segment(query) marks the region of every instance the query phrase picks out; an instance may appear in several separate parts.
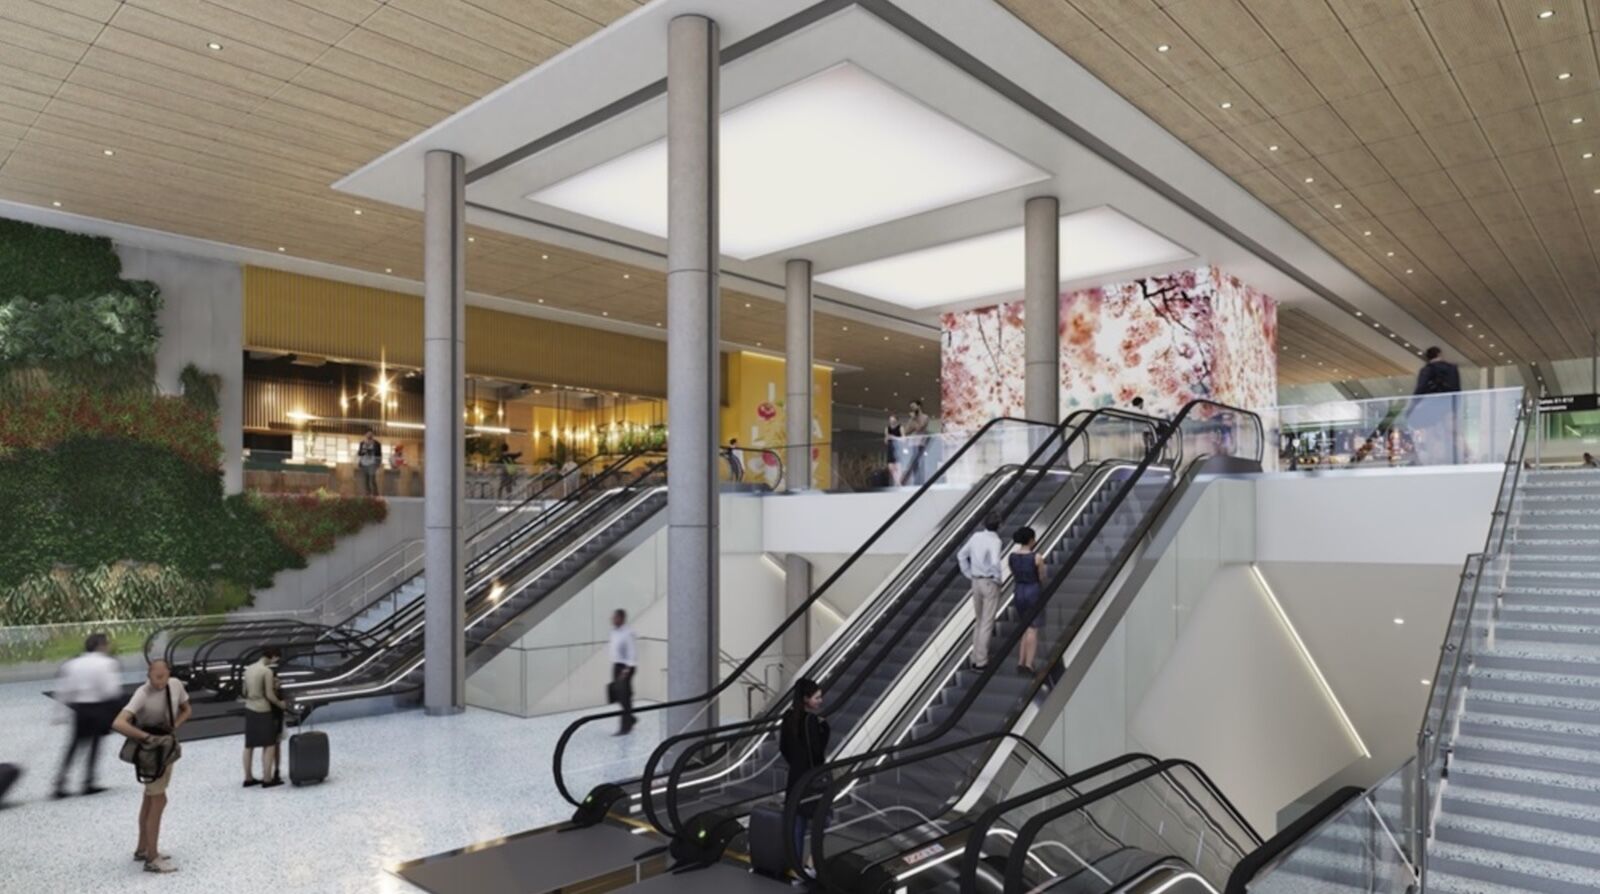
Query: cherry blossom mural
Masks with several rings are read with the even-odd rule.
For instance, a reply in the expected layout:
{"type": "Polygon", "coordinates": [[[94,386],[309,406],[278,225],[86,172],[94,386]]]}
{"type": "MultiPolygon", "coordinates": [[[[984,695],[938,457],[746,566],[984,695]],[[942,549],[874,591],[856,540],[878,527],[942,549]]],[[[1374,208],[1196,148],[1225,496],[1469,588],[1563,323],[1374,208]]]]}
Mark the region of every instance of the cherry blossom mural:
{"type": "MultiPolygon", "coordinates": [[[[1189,400],[1205,397],[1253,409],[1276,403],[1276,302],[1216,268],[1201,268],[1062,294],[1060,310],[1062,412],[1109,405],[1126,406],[1141,396],[1150,412],[1173,414],[1189,400]]],[[[1024,307],[1021,301],[942,315],[942,423],[945,430],[974,430],[996,415],[1022,415],[1024,370],[1024,307]]]]}

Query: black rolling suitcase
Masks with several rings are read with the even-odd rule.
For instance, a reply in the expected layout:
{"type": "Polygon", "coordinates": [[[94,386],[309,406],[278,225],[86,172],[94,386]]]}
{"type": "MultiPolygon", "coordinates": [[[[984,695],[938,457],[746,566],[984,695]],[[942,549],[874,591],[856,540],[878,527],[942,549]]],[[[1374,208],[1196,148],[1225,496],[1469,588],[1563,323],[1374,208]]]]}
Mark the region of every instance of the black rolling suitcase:
{"type": "Polygon", "coordinates": [[[783,807],[779,805],[764,805],[754,808],[750,814],[747,832],[750,862],[753,871],[766,876],[782,880],[788,877],[788,865],[783,827],[783,807]]]}
{"type": "Polygon", "coordinates": [[[323,782],[329,773],[329,746],[327,734],[319,731],[297,733],[289,738],[289,781],[296,786],[323,782]]]}
{"type": "Polygon", "coordinates": [[[6,793],[14,785],[21,774],[21,769],[18,765],[9,763],[0,763],[0,806],[2,806],[6,793]]]}

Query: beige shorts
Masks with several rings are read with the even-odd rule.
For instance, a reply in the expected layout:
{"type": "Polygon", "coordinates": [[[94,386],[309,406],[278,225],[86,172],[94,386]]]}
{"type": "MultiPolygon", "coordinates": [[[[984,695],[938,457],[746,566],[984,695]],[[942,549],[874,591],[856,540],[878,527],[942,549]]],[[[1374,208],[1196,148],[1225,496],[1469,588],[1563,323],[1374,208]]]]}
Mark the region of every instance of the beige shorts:
{"type": "Polygon", "coordinates": [[[150,797],[164,795],[172,777],[175,761],[168,764],[163,774],[154,781],[144,784],[144,795],[150,797]]]}

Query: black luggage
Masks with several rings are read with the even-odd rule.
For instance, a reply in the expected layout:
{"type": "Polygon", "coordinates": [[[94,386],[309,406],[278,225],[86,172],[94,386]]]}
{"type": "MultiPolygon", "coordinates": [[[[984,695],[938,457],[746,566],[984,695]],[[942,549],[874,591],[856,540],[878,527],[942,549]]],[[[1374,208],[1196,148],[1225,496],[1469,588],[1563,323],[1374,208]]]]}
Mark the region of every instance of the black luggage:
{"type": "Polygon", "coordinates": [[[749,816],[748,835],[748,848],[752,870],[763,875],[782,880],[787,878],[789,868],[783,826],[783,805],[761,805],[753,809],[749,816]]]}
{"type": "Polygon", "coordinates": [[[289,738],[289,781],[296,786],[325,781],[329,771],[329,747],[326,733],[314,731],[297,733],[289,738]]]}
{"type": "Polygon", "coordinates": [[[21,775],[21,769],[18,765],[10,763],[0,763],[0,802],[3,802],[5,795],[21,775]]]}

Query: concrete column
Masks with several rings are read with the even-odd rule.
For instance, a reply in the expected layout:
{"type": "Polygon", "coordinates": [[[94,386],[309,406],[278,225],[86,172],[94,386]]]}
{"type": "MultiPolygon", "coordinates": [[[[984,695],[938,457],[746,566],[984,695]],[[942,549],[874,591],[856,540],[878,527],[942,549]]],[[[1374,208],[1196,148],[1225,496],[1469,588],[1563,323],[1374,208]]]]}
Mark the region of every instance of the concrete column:
{"type": "Polygon", "coordinates": [[[785,457],[786,491],[805,491],[812,487],[811,448],[807,445],[813,441],[811,426],[813,385],[812,366],[813,353],[812,266],[810,261],[794,259],[786,263],[786,441],[791,445],[785,457]]]}
{"type": "MultiPolygon", "coordinates": [[[[813,565],[800,554],[788,553],[784,559],[785,583],[785,615],[792,613],[802,605],[811,595],[813,586],[813,565]]],[[[782,638],[783,662],[783,681],[786,685],[793,682],[799,669],[810,655],[812,642],[810,617],[806,617],[793,624],[782,638]]]]}
{"type": "Polygon", "coordinates": [[[464,164],[462,156],[449,151],[430,150],[424,160],[424,356],[425,392],[424,475],[425,647],[424,706],[429,715],[454,714],[464,709],[464,434],[465,229],[464,218],[464,164]]]}
{"type": "Polygon", "coordinates": [[[1059,357],[1059,203],[1055,197],[1034,197],[1025,203],[1025,373],[1024,416],[1032,421],[1059,422],[1059,357]]]}
{"type": "MultiPolygon", "coordinates": [[[[684,15],[670,21],[668,40],[668,109],[669,214],[667,283],[669,476],[668,515],[668,697],[673,700],[696,696],[708,690],[718,680],[718,483],[715,464],[720,439],[718,169],[720,41],[717,23],[701,16],[684,15]]],[[[692,722],[704,725],[715,721],[690,709],[669,713],[667,734],[679,732],[692,722]]]]}

